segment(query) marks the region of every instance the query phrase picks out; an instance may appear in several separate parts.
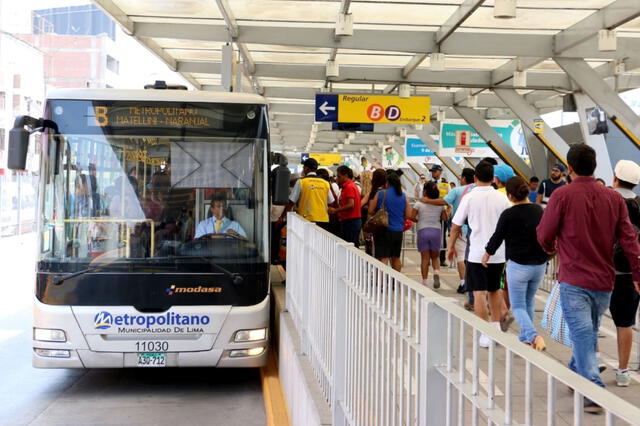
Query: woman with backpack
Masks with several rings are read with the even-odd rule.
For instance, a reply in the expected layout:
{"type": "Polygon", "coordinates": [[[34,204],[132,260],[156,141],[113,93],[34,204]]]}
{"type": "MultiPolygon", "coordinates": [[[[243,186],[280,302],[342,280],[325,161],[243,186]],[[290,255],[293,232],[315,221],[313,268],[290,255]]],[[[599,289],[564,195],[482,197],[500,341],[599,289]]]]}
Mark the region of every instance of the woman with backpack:
{"type": "Polygon", "coordinates": [[[387,188],[380,190],[376,193],[369,206],[369,216],[382,209],[386,210],[388,217],[388,226],[376,233],[374,237],[375,249],[375,257],[385,264],[390,264],[393,269],[400,271],[402,267],[400,257],[401,256],[403,232],[405,219],[411,215],[411,207],[409,203],[408,198],[402,191],[400,179],[396,173],[390,173],[387,177],[387,188]]]}
{"type": "MultiPolygon", "coordinates": [[[[616,243],[614,247],[614,264],[616,272],[613,291],[611,297],[609,309],[617,331],[618,351],[618,368],[616,372],[616,386],[627,387],[631,382],[631,377],[628,368],[628,364],[631,353],[633,338],[633,332],[632,328],[635,324],[638,307],[640,303],[640,295],[634,285],[629,262],[620,245],[616,243]]],[[[640,181],[640,167],[635,162],[628,160],[620,160],[615,166],[614,188],[625,200],[629,218],[636,231],[640,236],[640,207],[637,196],[633,190],[640,181]]]]}

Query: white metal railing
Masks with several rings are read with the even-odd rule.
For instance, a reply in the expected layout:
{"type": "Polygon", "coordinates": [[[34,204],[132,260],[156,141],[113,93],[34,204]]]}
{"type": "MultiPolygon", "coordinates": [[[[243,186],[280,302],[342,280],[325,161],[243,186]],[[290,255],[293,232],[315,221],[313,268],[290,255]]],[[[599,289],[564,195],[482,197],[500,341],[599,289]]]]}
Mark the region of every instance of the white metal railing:
{"type": "Polygon", "coordinates": [[[611,426],[616,418],[635,425],[640,417],[640,409],[581,377],[553,359],[519,342],[514,335],[501,332],[462,308],[455,299],[440,296],[294,214],[290,212],[288,219],[286,302],[300,336],[302,351],[310,360],[314,374],[331,409],[334,425],[477,425],[481,418],[488,424],[556,424],[559,414],[573,401],[569,414],[577,425],[583,424],[583,398],[589,398],[605,408],[605,416],[599,418],[611,426]],[[563,402],[561,392],[557,384],[564,384],[574,390],[573,397],[563,402]],[[489,349],[479,349],[479,335],[485,333],[492,341],[489,349]],[[521,380],[524,392],[515,383],[521,380]]]}

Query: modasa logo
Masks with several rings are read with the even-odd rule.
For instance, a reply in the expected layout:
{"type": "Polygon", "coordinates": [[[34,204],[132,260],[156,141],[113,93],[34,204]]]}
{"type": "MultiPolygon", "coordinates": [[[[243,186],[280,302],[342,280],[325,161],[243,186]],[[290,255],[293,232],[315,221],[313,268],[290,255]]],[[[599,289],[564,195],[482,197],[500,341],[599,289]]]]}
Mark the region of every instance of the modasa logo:
{"type": "Polygon", "coordinates": [[[99,313],[94,317],[94,328],[97,329],[106,329],[110,328],[113,324],[113,316],[109,313],[105,311],[103,311],[99,313]]]}
{"type": "Polygon", "coordinates": [[[166,288],[166,292],[169,297],[177,293],[186,294],[186,293],[193,294],[219,293],[223,292],[221,287],[205,287],[201,286],[193,287],[171,285],[170,287],[166,288]]]}

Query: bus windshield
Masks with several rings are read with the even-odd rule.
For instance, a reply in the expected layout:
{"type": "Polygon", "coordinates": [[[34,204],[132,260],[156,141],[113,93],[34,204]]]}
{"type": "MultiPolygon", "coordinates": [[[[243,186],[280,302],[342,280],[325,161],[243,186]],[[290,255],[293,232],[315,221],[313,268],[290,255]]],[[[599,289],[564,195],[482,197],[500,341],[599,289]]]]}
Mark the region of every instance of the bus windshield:
{"type": "MultiPolygon", "coordinates": [[[[155,122],[151,125],[146,117],[129,116],[125,126],[118,128],[114,119],[126,120],[123,115],[110,117],[110,126],[99,126],[97,107],[88,109],[97,113],[92,118],[98,125],[84,128],[82,133],[65,133],[64,116],[59,106],[53,106],[53,117],[59,124],[61,135],[49,135],[43,171],[40,263],[41,268],[69,272],[88,266],[103,265],[158,264],[169,259],[179,266],[210,261],[218,263],[265,263],[268,256],[265,240],[266,184],[264,178],[266,142],[263,138],[225,132],[224,120],[220,120],[217,131],[176,131],[176,126],[168,130],[155,122]],[[76,265],[69,268],[60,265],[76,265]]],[[[203,122],[192,116],[191,121],[175,121],[184,126],[197,126],[203,122]]],[[[170,114],[156,109],[150,115],[170,114]]]]}

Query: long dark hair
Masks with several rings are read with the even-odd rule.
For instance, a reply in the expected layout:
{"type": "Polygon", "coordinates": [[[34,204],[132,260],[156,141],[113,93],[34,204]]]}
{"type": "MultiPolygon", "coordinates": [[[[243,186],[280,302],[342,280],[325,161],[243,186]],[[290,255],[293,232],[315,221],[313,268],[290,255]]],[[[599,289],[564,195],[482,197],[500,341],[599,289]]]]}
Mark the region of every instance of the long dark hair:
{"type": "Polygon", "coordinates": [[[395,173],[390,173],[387,177],[387,182],[389,186],[394,188],[397,196],[402,195],[402,189],[401,182],[399,176],[395,173]]]}
{"type": "Polygon", "coordinates": [[[385,170],[383,169],[377,169],[373,172],[371,184],[372,185],[371,190],[371,194],[375,193],[384,186],[387,180],[387,175],[385,170]]]}

